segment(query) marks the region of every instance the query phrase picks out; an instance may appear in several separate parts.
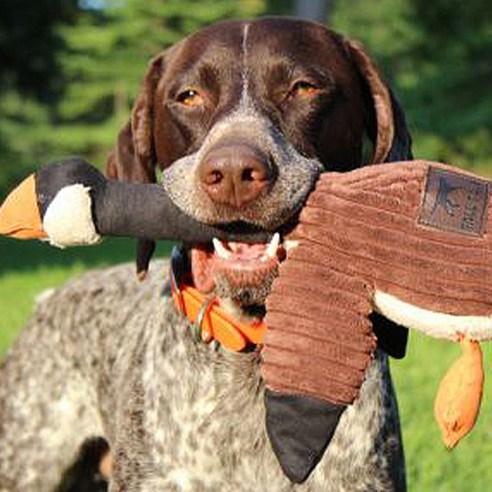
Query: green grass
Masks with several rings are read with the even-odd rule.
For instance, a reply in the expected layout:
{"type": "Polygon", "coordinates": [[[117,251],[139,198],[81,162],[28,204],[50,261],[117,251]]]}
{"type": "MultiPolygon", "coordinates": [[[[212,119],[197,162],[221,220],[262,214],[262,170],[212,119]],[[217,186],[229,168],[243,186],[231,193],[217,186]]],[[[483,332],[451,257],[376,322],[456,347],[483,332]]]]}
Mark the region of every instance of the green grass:
{"type": "MultiPolygon", "coordinates": [[[[402,420],[409,486],[409,491],[456,492],[482,492],[490,489],[492,478],[492,469],[490,465],[490,456],[492,452],[492,383],[486,379],[480,416],[474,429],[453,451],[447,451],[441,441],[440,432],[434,420],[433,411],[433,403],[440,380],[451,365],[459,356],[461,352],[457,345],[449,342],[434,340],[412,331],[407,356],[403,361],[392,361],[392,371],[397,389],[402,420]]],[[[485,373],[492,376],[492,345],[483,343],[485,373]]]]}
{"type": "MultiPolygon", "coordinates": [[[[105,240],[101,245],[94,247],[80,247],[61,250],[40,242],[23,242],[0,238],[0,356],[13,341],[33,310],[35,298],[45,290],[59,285],[68,279],[90,268],[101,267],[126,261],[133,261],[135,256],[135,241],[124,239],[117,239],[105,240]]],[[[169,243],[161,243],[156,252],[155,256],[161,256],[169,253],[170,247],[169,243]]]]}
{"type": "MultiPolygon", "coordinates": [[[[433,401],[440,380],[460,352],[456,345],[420,336],[414,332],[411,336],[407,357],[402,361],[392,361],[393,373],[398,392],[407,462],[409,490],[413,492],[482,492],[489,489],[492,481],[492,469],[489,457],[492,453],[492,386],[486,382],[480,419],[472,433],[462,441],[454,451],[448,452],[443,446],[438,429],[433,417],[433,401]]],[[[32,311],[33,301],[38,294],[48,288],[56,286],[84,270],[134,259],[134,242],[120,239],[107,240],[101,246],[58,250],[45,244],[30,242],[20,242],[3,239],[0,243],[0,355],[11,344],[32,311]]],[[[491,373],[492,348],[484,344],[485,371],[491,373]]],[[[161,256],[169,252],[169,244],[162,244],[156,255],[161,256]]]]}

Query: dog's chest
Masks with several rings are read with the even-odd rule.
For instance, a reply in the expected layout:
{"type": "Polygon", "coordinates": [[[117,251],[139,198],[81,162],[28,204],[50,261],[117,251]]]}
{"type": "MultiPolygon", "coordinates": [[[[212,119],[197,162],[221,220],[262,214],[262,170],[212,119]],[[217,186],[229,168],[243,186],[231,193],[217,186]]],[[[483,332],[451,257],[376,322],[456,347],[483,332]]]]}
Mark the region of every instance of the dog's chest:
{"type": "Polygon", "coordinates": [[[232,353],[221,349],[217,350],[193,339],[186,324],[166,306],[167,334],[157,333],[146,340],[146,355],[142,374],[145,391],[144,404],[145,428],[153,431],[145,433],[152,467],[166,486],[177,486],[183,490],[244,490],[244,483],[260,480],[278,481],[285,485],[286,481],[280,471],[269,445],[264,424],[263,388],[259,374],[257,353],[232,353]]]}
{"type": "Polygon", "coordinates": [[[125,397],[124,414],[142,416],[131,424],[132,432],[126,436],[125,449],[131,449],[138,462],[145,485],[142,490],[160,490],[242,492],[270,490],[285,492],[294,490],[308,492],[344,490],[342,483],[349,475],[351,490],[365,490],[366,480],[377,481],[388,474],[381,464],[381,449],[375,449],[374,442],[381,438],[384,409],[381,402],[381,366],[374,367],[361,393],[368,396],[343,416],[336,434],[322,461],[308,481],[301,486],[295,486],[284,476],[274,455],[266,434],[263,389],[258,367],[259,357],[257,353],[230,353],[223,350],[215,351],[204,343],[194,341],[187,326],[177,314],[169,300],[164,300],[149,318],[138,338],[138,348],[132,352],[138,363],[137,377],[125,383],[133,385],[133,393],[125,397]]]}

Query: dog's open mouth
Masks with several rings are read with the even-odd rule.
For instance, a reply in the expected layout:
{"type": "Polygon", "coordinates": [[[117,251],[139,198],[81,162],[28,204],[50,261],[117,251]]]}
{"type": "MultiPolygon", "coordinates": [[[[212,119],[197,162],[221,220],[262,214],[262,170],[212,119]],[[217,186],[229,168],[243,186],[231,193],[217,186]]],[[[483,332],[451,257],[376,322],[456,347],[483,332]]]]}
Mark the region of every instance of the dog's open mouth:
{"type": "Polygon", "coordinates": [[[259,304],[263,302],[270,289],[273,279],[277,276],[279,263],[285,258],[286,250],[280,239],[279,233],[275,233],[269,243],[258,243],[252,244],[240,242],[213,240],[212,244],[206,245],[192,246],[190,250],[192,278],[196,288],[205,294],[214,290],[217,295],[222,298],[230,298],[244,305],[259,304]]]}

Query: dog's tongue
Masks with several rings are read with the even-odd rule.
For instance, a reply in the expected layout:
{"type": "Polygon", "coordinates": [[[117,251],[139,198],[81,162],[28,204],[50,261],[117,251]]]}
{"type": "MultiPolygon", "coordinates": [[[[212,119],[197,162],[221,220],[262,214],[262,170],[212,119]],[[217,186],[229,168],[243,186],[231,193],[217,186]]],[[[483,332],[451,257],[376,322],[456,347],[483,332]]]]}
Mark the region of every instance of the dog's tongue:
{"type": "Polygon", "coordinates": [[[225,277],[231,285],[238,288],[248,286],[261,286],[269,273],[278,266],[279,258],[279,237],[276,233],[269,243],[246,243],[234,241],[221,241],[214,238],[212,246],[196,246],[191,248],[191,267],[193,280],[196,288],[205,293],[210,292],[215,287],[215,277],[220,276],[225,277]]]}

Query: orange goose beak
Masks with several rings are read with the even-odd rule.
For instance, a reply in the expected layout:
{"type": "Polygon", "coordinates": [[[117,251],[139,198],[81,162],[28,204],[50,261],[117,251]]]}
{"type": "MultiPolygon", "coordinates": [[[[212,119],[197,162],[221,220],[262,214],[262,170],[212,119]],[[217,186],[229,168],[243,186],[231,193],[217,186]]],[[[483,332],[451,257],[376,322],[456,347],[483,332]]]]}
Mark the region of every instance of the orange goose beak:
{"type": "Polygon", "coordinates": [[[47,238],[47,235],[43,228],[42,220],[37,201],[35,175],[32,174],[19,184],[8,196],[0,208],[0,235],[8,236],[19,239],[38,239],[47,238]]]}

